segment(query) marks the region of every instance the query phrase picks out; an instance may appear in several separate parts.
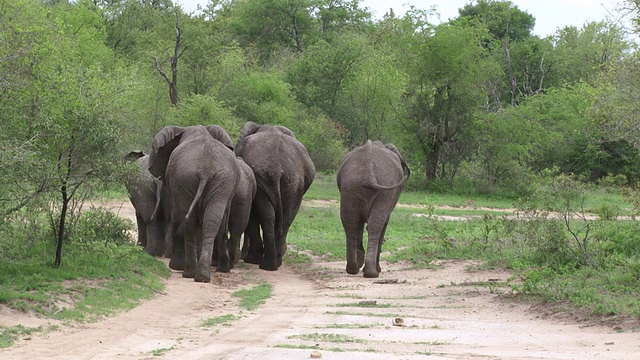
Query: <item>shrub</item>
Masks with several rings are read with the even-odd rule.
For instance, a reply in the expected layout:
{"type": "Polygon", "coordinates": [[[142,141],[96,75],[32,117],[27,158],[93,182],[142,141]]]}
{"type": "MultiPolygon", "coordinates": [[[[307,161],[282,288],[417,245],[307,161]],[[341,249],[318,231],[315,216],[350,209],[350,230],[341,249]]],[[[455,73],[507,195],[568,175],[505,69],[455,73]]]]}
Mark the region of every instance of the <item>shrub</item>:
{"type": "Polygon", "coordinates": [[[77,222],[72,230],[71,237],[71,242],[94,242],[113,243],[119,245],[132,242],[131,232],[133,225],[131,221],[120,217],[109,210],[99,207],[92,207],[88,210],[85,210],[81,212],[77,222]]]}

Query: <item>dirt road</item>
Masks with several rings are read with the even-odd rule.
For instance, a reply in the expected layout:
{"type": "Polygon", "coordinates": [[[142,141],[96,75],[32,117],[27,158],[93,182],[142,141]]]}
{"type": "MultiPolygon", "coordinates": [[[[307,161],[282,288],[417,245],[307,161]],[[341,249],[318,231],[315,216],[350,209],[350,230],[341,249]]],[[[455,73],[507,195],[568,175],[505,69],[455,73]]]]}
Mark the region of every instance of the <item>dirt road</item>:
{"type": "MultiPolygon", "coordinates": [[[[216,274],[209,285],[183,279],[177,271],[168,279],[165,292],[135,309],[97,323],[75,326],[21,340],[13,348],[0,350],[0,359],[190,359],[307,359],[314,355],[329,359],[638,359],[640,355],[640,333],[615,328],[542,318],[527,305],[512,303],[498,296],[499,287],[485,285],[505,281],[509,274],[500,270],[470,271],[471,261],[443,261],[437,269],[410,269],[407,264],[382,264],[383,272],[378,280],[348,275],[344,271],[344,262],[316,263],[318,276],[309,278],[285,266],[276,272],[265,272],[252,265],[235,269],[229,274],[216,274]],[[239,289],[251,287],[265,280],[273,285],[274,295],[255,311],[242,310],[231,293],[239,289]],[[238,317],[226,325],[201,326],[202,321],[228,314],[238,317]],[[379,280],[391,280],[397,283],[379,284],[379,280]]],[[[123,214],[132,213],[125,202],[123,214]]]]}

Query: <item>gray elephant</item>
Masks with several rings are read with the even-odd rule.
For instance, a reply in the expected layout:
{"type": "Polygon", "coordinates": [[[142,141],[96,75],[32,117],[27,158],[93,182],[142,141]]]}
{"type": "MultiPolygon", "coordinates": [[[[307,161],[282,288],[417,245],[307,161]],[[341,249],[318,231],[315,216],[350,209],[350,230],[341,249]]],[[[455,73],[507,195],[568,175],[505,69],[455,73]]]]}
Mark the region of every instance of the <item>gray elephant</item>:
{"type": "Polygon", "coordinates": [[[248,121],[242,128],[236,148],[236,154],[241,157],[253,171],[257,185],[257,191],[252,205],[248,228],[248,252],[243,261],[250,263],[257,263],[261,269],[273,271],[278,270],[286,251],[286,238],[290,227],[300,207],[303,195],[311,185],[315,175],[315,167],[306,149],[296,138],[292,131],[283,126],[261,125],[248,121]]]}
{"type": "Polygon", "coordinates": [[[192,278],[199,282],[209,282],[211,262],[215,242],[219,243],[217,271],[224,272],[230,271],[230,262],[225,236],[227,227],[230,205],[240,177],[235,155],[228,147],[212,137],[208,128],[199,125],[187,127],[168,126],[164,128],[155,136],[149,160],[149,172],[164,181],[169,191],[171,202],[171,214],[174,252],[169,265],[172,269],[183,270],[183,277],[192,278]]]}
{"type": "Polygon", "coordinates": [[[354,149],[343,158],[337,174],[337,184],[341,195],[340,202],[340,215],[346,237],[347,247],[347,261],[346,272],[350,274],[357,274],[364,264],[364,277],[371,278],[378,277],[381,270],[379,259],[384,238],[390,215],[396,204],[406,181],[410,177],[410,172],[403,157],[397,148],[391,144],[384,144],[379,141],[367,141],[365,144],[354,149]],[[365,222],[367,226],[368,239],[366,257],[363,244],[363,235],[365,222]]]}
{"type": "Polygon", "coordinates": [[[140,151],[131,151],[125,155],[124,159],[130,161],[137,161],[139,168],[139,172],[135,174],[135,178],[125,182],[128,192],[130,200],[135,209],[138,232],[138,244],[144,247],[145,252],[155,256],[160,256],[171,257],[172,253],[172,244],[169,205],[166,191],[161,181],[153,177],[148,170],[148,164],[149,156],[140,151]]]}
{"type": "Polygon", "coordinates": [[[240,173],[240,179],[231,206],[228,226],[229,236],[229,240],[228,245],[232,267],[243,257],[240,248],[240,241],[243,234],[245,234],[243,248],[248,250],[248,239],[249,235],[245,233],[249,222],[252,204],[257,190],[257,185],[253,171],[245,162],[241,157],[236,157],[240,173]]]}
{"type": "MultiPolygon", "coordinates": [[[[257,186],[253,172],[250,167],[246,164],[242,158],[236,157],[237,164],[240,171],[240,178],[230,208],[228,226],[228,249],[230,257],[230,264],[232,269],[241,257],[240,248],[240,240],[248,225],[252,202],[255,196],[257,186]]],[[[234,147],[231,138],[228,134],[225,129],[217,125],[211,125],[206,127],[213,138],[219,141],[233,151],[234,147]]],[[[217,245],[214,249],[214,255],[212,258],[212,263],[217,263],[217,245]]],[[[245,245],[247,242],[247,236],[245,236],[245,245]]]]}

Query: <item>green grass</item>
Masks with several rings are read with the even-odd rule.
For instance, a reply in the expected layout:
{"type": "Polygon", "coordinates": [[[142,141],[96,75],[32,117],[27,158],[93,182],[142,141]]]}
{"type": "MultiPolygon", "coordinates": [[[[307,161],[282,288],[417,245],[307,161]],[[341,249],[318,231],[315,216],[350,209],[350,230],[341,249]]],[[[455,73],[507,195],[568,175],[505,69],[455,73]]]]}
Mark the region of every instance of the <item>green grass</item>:
{"type": "Polygon", "coordinates": [[[156,357],[161,357],[163,356],[170,351],[176,349],[176,346],[172,346],[169,348],[163,348],[152,350],[149,354],[156,357]]]}
{"type": "Polygon", "coordinates": [[[398,307],[398,305],[387,304],[383,304],[364,302],[357,302],[355,303],[339,303],[334,305],[334,306],[339,307],[354,307],[373,308],[385,308],[398,307]]]}
{"type": "MultiPolygon", "coordinates": [[[[620,189],[586,189],[584,211],[606,216],[603,220],[569,221],[570,229],[560,220],[538,218],[533,221],[520,221],[506,218],[507,211],[488,211],[480,208],[515,208],[516,199],[477,195],[439,194],[416,191],[403,191],[399,203],[423,205],[418,207],[397,206],[391,215],[381,259],[393,262],[407,262],[416,268],[430,268],[436,259],[475,259],[482,262],[482,267],[503,267],[515,270],[516,274],[508,284],[522,298],[570,307],[587,316],[614,316],[640,319],[640,225],[637,221],[611,220],[611,214],[630,215],[633,209],[625,200],[620,189]],[[446,221],[437,219],[437,215],[477,217],[466,221],[446,221]],[[438,208],[445,205],[453,208],[438,208]]],[[[339,203],[325,207],[303,207],[293,225],[289,242],[299,250],[309,251],[327,261],[345,261],[345,239],[339,216],[339,203]]],[[[306,198],[338,200],[339,196],[334,176],[318,176],[306,198]]],[[[562,197],[573,193],[555,193],[556,206],[563,206],[562,197]]],[[[580,210],[573,202],[571,212],[580,210]]],[[[485,284],[491,288],[505,284],[485,284]]],[[[567,191],[576,190],[568,186],[567,191]]]]}
{"type": "Polygon", "coordinates": [[[340,315],[355,316],[378,317],[392,318],[399,317],[406,317],[405,315],[396,313],[395,314],[383,313],[362,312],[336,311],[328,311],[324,313],[330,315],[340,315]]]}
{"type": "MultiPolygon", "coordinates": [[[[0,234],[4,239],[0,244],[0,254],[4,259],[0,264],[0,302],[14,309],[34,314],[43,319],[59,320],[63,323],[94,322],[124,310],[130,309],[165,289],[163,279],[171,274],[165,264],[143,252],[141,248],[132,244],[126,232],[132,224],[109,213],[97,211],[86,211],[80,218],[77,229],[63,245],[62,265],[54,269],[55,244],[50,240],[51,234],[46,225],[46,215],[35,212],[22,214],[18,221],[8,221],[0,225],[0,234]]],[[[9,346],[15,338],[26,331],[38,331],[19,327],[0,328],[0,337],[3,346],[9,346]]]]}
{"type": "Polygon", "coordinates": [[[272,296],[273,287],[270,283],[266,282],[262,282],[262,283],[250,289],[240,290],[233,293],[231,295],[240,299],[240,306],[250,311],[252,311],[256,309],[268,299],[272,296]]]}
{"type": "Polygon", "coordinates": [[[200,322],[200,326],[203,327],[211,327],[219,325],[226,325],[238,319],[239,318],[235,315],[231,314],[226,314],[228,315],[224,315],[212,318],[205,319],[200,322]]]}
{"type": "Polygon", "coordinates": [[[362,343],[366,342],[362,339],[347,335],[330,333],[311,333],[309,334],[304,334],[288,336],[287,339],[300,339],[304,341],[320,342],[341,343],[362,343]]]}
{"type": "Polygon", "coordinates": [[[14,342],[20,338],[28,337],[33,334],[39,333],[43,333],[54,329],[57,327],[53,326],[43,327],[44,326],[34,327],[25,327],[21,325],[17,325],[12,327],[0,326],[0,348],[6,348],[12,346],[14,342]]]}
{"type": "Polygon", "coordinates": [[[374,328],[378,328],[385,327],[385,325],[381,323],[361,324],[363,323],[349,323],[347,324],[329,324],[321,327],[321,328],[336,329],[357,329],[374,328]]]}

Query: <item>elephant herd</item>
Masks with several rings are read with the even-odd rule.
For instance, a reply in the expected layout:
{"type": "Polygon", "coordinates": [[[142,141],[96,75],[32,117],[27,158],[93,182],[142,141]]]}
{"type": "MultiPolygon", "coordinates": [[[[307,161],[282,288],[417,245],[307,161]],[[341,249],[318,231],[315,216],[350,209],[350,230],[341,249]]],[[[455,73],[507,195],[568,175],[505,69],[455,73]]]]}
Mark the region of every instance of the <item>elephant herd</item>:
{"type": "MultiPolygon", "coordinates": [[[[287,234],[302,203],[302,199],[315,177],[315,167],[306,149],[291,130],[283,126],[246,122],[235,145],[226,130],[217,125],[180,127],[167,125],[154,138],[148,155],[141,152],[130,152],[124,159],[138,161],[140,173],[136,180],[126,183],[131,202],[135,209],[138,228],[138,242],[150,255],[170,257],[169,267],[198,282],[210,282],[212,264],[220,272],[228,272],[241,259],[248,263],[258,264],[261,269],[273,271],[280,267],[287,249],[287,234]]],[[[347,273],[356,275],[364,265],[364,277],[379,277],[379,256],[390,214],[410,173],[403,157],[394,145],[368,140],[364,145],[355,148],[344,157],[337,174],[337,183],[341,194],[340,213],[347,240],[347,273]],[[363,235],[365,223],[368,231],[368,247],[365,255],[363,235]]]]}

